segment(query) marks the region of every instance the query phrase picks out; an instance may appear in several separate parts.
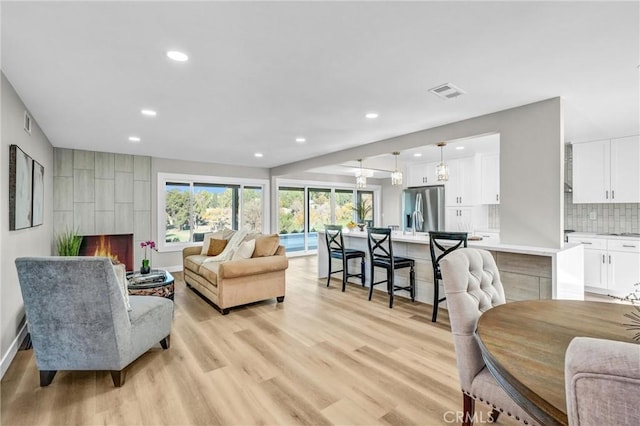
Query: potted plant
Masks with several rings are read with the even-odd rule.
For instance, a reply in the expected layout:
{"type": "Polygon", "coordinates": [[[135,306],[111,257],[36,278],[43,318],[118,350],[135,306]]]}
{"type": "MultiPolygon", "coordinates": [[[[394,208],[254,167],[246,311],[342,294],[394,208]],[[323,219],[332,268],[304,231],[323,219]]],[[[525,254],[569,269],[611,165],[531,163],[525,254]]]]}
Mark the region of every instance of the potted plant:
{"type": "Polygon", "coordinates": [[[79,235],[73,231],[68,230],[57,235],[55,242],[56,242],[56,246],[57,252],[59,256],[78,256],[83,237],[79,235]]]}
{"type": "Polygon", "coordinates": [[[364,221],[368,213],[372,211],[372,207],[367,199],[360,199],[352,209],[356,212],[359,230],[363,230],[365,225],[364,221]]]}

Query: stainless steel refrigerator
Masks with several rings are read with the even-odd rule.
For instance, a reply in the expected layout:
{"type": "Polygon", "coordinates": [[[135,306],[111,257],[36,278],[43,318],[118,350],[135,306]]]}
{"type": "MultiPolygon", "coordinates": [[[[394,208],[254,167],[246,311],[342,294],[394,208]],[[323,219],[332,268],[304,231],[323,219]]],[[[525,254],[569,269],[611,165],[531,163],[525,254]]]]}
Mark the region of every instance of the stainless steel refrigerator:
{"type": "Polygon", "coordinates": [[[443,231],[445,226],[445,188],[442,184],[437,186],[429,186],[410,188],[403,190],[403,230],[415,228],[416,232],[443,231]]]}

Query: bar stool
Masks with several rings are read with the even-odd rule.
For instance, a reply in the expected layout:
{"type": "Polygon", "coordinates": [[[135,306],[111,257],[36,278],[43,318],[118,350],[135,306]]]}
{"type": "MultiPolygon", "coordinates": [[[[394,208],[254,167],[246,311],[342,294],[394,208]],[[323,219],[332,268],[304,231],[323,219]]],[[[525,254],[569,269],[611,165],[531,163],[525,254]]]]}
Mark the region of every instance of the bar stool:
{"type": "Polygon", "coordinates": [[[342,233],[342,226],[338,225],[325,225],[325,239],[329,256],[328,255],[329,266],[327,278],[327,287],[329,287],[331,275],[339,272],[343,272],[342,285],[342,292],[345,291],[348,278],[353,277],[360,277],[363,288],[365,285],[365,252],[360,250],[345,248],[342,233]],[[361,262],[360,273],[352,274],[348,273],[348,260],[361,258],[361,262]],[[332,272],[332,258],[341,259],[343,264],[343,269],[332,272]]]}
{"type": "Polygon", "coordinates": [[[415,261],[409,258],[394,256],[391,238],[391,229],[387,228],[368,228],[368,248],[370,260],[371,281],[368,300],[371,300],[374,286],[383,283],[387,283],[387,289],[389,296],[389,308],[393,308],[394,292],[397,290],[403,290],[408,291],[412,302],[415,301],[415,261]],[[395,269],[410,267],[410,273],[409,286],[401,286],[395,285],[395,269]],[[385,280],[374,282],[374,267],[385,268],[387,276],[385,280]]]}
{"type": "Polygon", "coordinates": [[[439,281],[442,281],[442,277],[439,263],[441,259],[453,251],[462,246],[467,248],[467,232],[449,232],[429,231],[430,243],[430,251],[433,269],[434,295],[432,317],[432,322],[436,322],[437,318],[439,303],[446,300],[446,297],[439,298],[439,281]],[[450,246],[445,247],[438,241],[458,241],[450,246]],[[437,250],[438,255],[435,254],[437,250]]]}

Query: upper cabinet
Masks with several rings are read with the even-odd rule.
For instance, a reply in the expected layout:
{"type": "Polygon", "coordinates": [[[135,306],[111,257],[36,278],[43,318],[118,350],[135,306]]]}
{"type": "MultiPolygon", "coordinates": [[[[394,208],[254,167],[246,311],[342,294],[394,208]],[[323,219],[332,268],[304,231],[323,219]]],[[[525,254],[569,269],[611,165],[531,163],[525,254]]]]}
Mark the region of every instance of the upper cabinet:
{"type": "Polygon", "coordinates": [[[573,203],[633,203],[640,202],[640,136],[635,136],[583,143],[573,145],[573,203]]]}
{"type": "Polygon", "coordinates": [[[449,169],[449,180],[446,184],[445,195],[447,207],[462,206],[469,206],[477,204],[476,192],[474,185],[478,179],[477,174],[476,157],[468,157],[454,160],[447,161],[449,169]]]}
{"type": "Polygon", "coordinates": [[[431,163],[424,163],[412,164],[407,167],[407,182],[406,186],[411,187],[417,186],[436,185],[444,183],[437,180],[436,170],[437,162],[433,162],[431,163]]]}
{"type": "Polygon", "coordinates": [[[481,204],[500,204],[500,172],[499,168],[500,158],[499,154],[490,154],[481,156],[481,204]]]}

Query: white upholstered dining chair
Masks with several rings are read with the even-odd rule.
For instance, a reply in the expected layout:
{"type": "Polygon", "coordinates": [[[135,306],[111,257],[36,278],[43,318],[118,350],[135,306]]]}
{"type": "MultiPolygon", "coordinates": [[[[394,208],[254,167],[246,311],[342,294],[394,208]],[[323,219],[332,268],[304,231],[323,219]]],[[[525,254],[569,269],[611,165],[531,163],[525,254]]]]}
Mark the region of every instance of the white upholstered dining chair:
{"type": "Polygon", "coordinates": [[[565,386],[569,426],[606,425],[622,426],[631,425],[637,426],[640,420],[640,345],[631,343],[583,337],[577,337],[572,340],[567,349],[565,357],[565,386]]]}
{"type": "Polygon", "coordinates": [[[441,270],[456,354],[458,372],[463,395],[464,425],[469,425],[473,423],[476,399],[492,407],[491,420],[495,422],[500,414],[504,413],[528,425],[537,424],[502,388],[486,368],[476,336],[477,323],[481,314],[491,308],[505,303],[504,292],[496,264],[492,256],[488,251],[470,248],[461,248],[450,253],[440,261],[441,270]]]}

